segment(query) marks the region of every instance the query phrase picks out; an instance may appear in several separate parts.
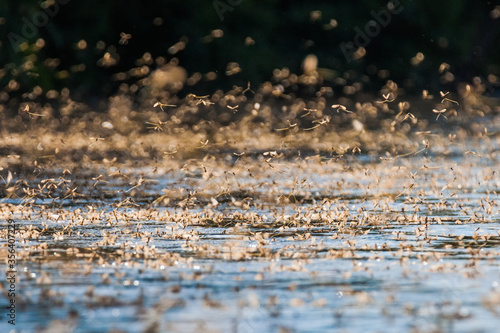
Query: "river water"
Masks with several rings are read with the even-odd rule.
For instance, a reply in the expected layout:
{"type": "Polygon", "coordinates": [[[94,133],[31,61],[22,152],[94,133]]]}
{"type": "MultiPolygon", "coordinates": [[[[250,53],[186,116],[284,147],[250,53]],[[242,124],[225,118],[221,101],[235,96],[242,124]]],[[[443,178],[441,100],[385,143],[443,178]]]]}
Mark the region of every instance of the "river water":
{"type": "MultiPolygon", "coordinates": [[[[500,232],[499,197],[500,187],[498,147],[475,145],[435,152],[429,151],[397,157],[363,155],[282,157],[270,154],[238,157],[232,154],[144,168],[105,166],[69,174],[55,168],[33,176],[26,185],[32,192],[1,199],[2,218],[10,217],[16,224],[17,313],[16,326],[9,325],[2,315],[1,332],[381,332],[497,332],[500,324],[500,232]]],[[[1,309],[7,305],[8,298],[0,299],[1,309]]],[[[2,247],[2,259],[6,258],[6,247],[2,247]]],[[[17,173],[12,182],[23,177],[17,173]]]]}

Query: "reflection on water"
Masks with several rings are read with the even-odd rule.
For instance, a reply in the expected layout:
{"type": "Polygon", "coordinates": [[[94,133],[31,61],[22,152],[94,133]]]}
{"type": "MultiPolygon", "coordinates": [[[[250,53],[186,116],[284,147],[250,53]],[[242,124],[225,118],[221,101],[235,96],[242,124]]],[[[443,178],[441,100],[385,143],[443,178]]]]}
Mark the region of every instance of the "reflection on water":
{"type": "MultiPolygon", "coordinates": [[[[215,160],[189,161],[178,168],[109,169],[95,170],[93,174],[64,176],[71,184],[60,181],[57,169],[53,177],[35,178],[29,185],[34,192],[2,199],[2,217],[11,216],[18,225],[19,315],[16,332],[46,331],[52,332],[236,332],[495,332],[500,322],[499,209],[499,158],[494,152],[469,154],[451,154],[447,157],[420,155],[392,159],[366,156],[338,159],[323,156],[264,160],[253,156],[225,159],[224,164],[215,160]]],[[[5,259],[7,252],[2,247],[1,257],[5,259]]],[[[1,306],[6,306],[7,299],[2,297],[1,306]]]]}

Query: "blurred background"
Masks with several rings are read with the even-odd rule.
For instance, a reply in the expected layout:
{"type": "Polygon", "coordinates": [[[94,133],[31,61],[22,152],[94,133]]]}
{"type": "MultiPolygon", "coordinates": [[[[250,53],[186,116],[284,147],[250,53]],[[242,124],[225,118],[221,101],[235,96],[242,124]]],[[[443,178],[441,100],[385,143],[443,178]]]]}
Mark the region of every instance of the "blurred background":
{"type": "Polygon", "coordinates": [[[228,91],[236,87],[257,87],[268,82],[273,85],[279,81],[283,92],[293,91],[296,96],[305,96],[323,87],[330,89],[332,94],[355,97],[357,93],[374,94],[390,80],[396,82],[406,94],[420,95],[426,89],[431,94],[457,90],[461,82],[474,82],[482,84],[484,93],[493,95],[500,82],[500,7],[496,1],[451,0],[350,1],[244,0],[187,1],[175,0],[124,1],[72,0],[3,0],[0,9],[0,103],[3,116],[17,114],[19,105],[24,102],[53,103],[62,96],[69,96],[97,111],[107,109],[108,97],[123,93],[133,95],[136,102],[149,96],[167,103],[174,95],[181,99],[189,94],[207,95],[219,90],[228,91]],[[294,77],[309,73],[315,72],[308,81],[294,77]]]}

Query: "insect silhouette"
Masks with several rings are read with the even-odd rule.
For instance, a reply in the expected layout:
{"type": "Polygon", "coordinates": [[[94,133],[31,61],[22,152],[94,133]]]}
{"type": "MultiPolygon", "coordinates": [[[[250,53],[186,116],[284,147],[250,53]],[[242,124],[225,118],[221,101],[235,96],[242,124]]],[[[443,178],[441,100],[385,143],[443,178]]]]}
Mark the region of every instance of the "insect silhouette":
{"type": "Polygon", "coordinates": [[[247,88],[244,90],[242,92],[243,95],[248,91],[252,92],[255,96],[255,92],[252,90],[251,90],[250,86],[250,82],[247,83],[247,88]]]}
{"type": "Polygon", "coordinates": [[[457,101],[450,99],[446,97],[449,93],[449,92],[444,93],[441,91],[440,90],[440,94],[442,98],[441,104],[442,102],[443,104],[445,100],[446,101],[457,104],[458,105],[460,104],[457,101]]]}
{"type": "Polygon", "coordinates": [[[298,125],[297,123],[293,124],[291,124],[289,120],[287,120],[288,123],[288,127],[277,129],[275,130],[278,131],[285,131],[295,127],[298,125]]]}
{"type": "Polygon", "coordinates": [[[164,107],[176,107],[176,105],[172,105],[159,102],[157,102],[152,106],[155,107],[159,106],[162,111],[164,112],[166,111],[162,108],[164,107]]]}
{"type": "Polygon", "coordinates": [[[332,108],[337,109],[337,111],[338,113],[340,109],[341,110],[348,113],[352,113],[352,111],[350,111],[343,105],[338,104],[334,104],[333,106],[332,104],[332,108]]]}
{"type": "Polygon", "coordinates": [[[226,107],[234,112],[232,113],[236,113],[238,110],[239,105],[233,106],[226,105],[228,106],[226,107]]]}
{"type": "Polygon", "coordinates": [[[190,93],[192,94],[188,94],[187,97],[191,97],[195,99],[196,101],[196,105],[202,104],[205,106],[209,105],[214,104],[214,103],[208,100],[209,95],[202,96],[198,96],[194,94],[190,93]]]}
{"type": "Polygon", "coordinates": [[[300,118],[305,117],[309,115],[313,112],[318,112],[318,110],[316,109],[312,109],[304,108],[304,112],[305,110],[306,112],[305,114],[301,116],[302,117],[300,118]]]}
{"type": "Polygon", "coordinates": [[[434,109],[432,110],[433,112],[438,114],[437,118],[435,119],[438,120],[441,115],[446,119],[447,119],[446,115],[445,117],[444,114],[447,110],[446,108],[441,110],[434,109]]]}
{"type": "Polygon", "coordinates": [[[31,117],[29,118],[33,118],[33,116],[37,116],[42,117],[46,115],[35,113],[30,112],[30,108],[29,105],[26,105],[23,111],[24,112],[25,112],[31,117]]]}
{"type": "Polygon", "coordinates": [[[162,131],[163,129],[163,125],[167,122],[163,122],[159,120],[158,121],[157,123],[151,122],[146,122],[146,124],[150,125],[152,125],[147,127],[148,129],[152,129],[156,131],[162,131]]]}
{"type": "Polygon", "coordinates": [[[390,93],[388,94],[384,94],[382,95],[384,99],[383,101],[377,101],[377,103],[390,103],[394,101],[395,99],[396,98],[389,99],[393,96],[390,93]]]}

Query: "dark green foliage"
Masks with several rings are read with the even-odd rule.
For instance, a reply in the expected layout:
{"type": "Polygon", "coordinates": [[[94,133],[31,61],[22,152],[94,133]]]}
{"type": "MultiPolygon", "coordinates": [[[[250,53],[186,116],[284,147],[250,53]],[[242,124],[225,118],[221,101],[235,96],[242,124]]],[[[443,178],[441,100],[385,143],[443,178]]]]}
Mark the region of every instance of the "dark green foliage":
{"type": "MultiPolygon", "coordinates": [[[[442,83],[438,71],[440,64],[446,62],[457,79],[470,80],[473,76],[500,75],[500,55],[496,47],[500,42],[500,19],[492,19],[489,14],[495,6],[493,2],[457,0],[401,0],[402,12],[391,17],[391,22],[366,46],[367,56],[355,61],[347,62],[339,46],[343,42],[354,41],[356,26],[363,30],[372,17],[371,11],[379,11],[387,7],[387,1],[366,0],[362,1],[326,1],[272,0],[268,1],[242,0],[222,1],[182,0],[119,1],[75,0],[54,1],[60,8],[33,36],[28,36],[29,47],[21,51],[15,50],[9,40],[9,32],[22,37],[26,18],[33,23],[33,16],[42,11],[38,0],[3,0],[0,9],[1,63],[3,68],[0,81],[3,89],[14,78],[20,85],[10,97],[31,91],[36,85],[41,86],[44,91],[68,87],[77,98],[104,97],[114,93],[122,81],[113,80],[113,75],[138,66],[137,61],[148,51],[154,60],[162,55],[167,62],[176,57],[189,74],[217,72],[217,80],[186,87],[182,93],[210,93],[219,88],[228,89],[235,84],[243,86],[248,82],[261,83],[271,78],[273,69],[287,67],[293,72],[300,73],[300,64],[306,55],[312,53],[318,55],[319,67],[329,69],[340,75],[353,68],[358,75],[349,75],[348,80],[358,81],[362,75],[369,74],[365,89],[379,89],[386,79],[377,79],[376,69],[388,69],[392,80],[399,82],[409,91],[423,89],[438,89],[442,83]],[[115,66],[103,67],[97,63],[107,51],[120,57],[115,66]],[[243,71],[230,77],[224,73],[229,62],[237,62],[243,71]],[[168,49],[181,40],[187,41],[186,49],[170,54],[168,49]],[[418,66],[411,65],[409,60],[421,51],[426,57],[418,66]],[[229,6],[221,21],[215,5],[221,3],[229,6]],[[121,32],[133,35],[126,45],[119,43],[121,32]],[[216,28],[224,31],[221,38],[209,37],[216,28]],[[46,42],[38,51],[33,46],[40,37],[46,42]],[[330,29],[324,28],[333,18],[339,25],[330,29]],[[86,41],[88,47],[81,49],[75,47],[80,40],[86,41]],[[311,11],[321,11],[321,17],[312,20],[311,11]],[[244,43],[247,37],[251,37],[256,44],[244,43]],[[163,24],[153,23],[156,17],[163,19],[163,24]],[[50,65],[48,58],[59,59],[50,65]],[[23,68],[29,58],[31,65],[23,68]]],[[[132,84],[140,78],[130,77],[123,81],[132,84]]]]}

